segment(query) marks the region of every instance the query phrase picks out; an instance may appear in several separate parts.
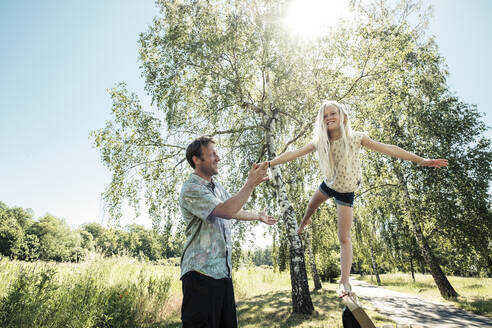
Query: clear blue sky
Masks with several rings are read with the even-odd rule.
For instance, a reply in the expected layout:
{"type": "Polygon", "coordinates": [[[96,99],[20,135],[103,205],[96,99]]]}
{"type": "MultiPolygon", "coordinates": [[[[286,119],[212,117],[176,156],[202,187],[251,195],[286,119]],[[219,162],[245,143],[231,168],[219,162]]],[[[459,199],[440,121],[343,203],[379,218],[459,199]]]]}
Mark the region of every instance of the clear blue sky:
{"type": "MultiPolygon", "coordinates": [[[[102,201],[100,196],[111,176],[99,159],[99,154],[88,138],[89,131],[102,127],[109,116],[111,103],[106,90],[119,81],[127,82],[129,89],[143,95],[143,80],[140,76],[137,59],[138,34],[144,31],[158,12],[151,0],[60,1],[48,0],[41,1],[3,0],[0,5],[0,199],[9,206],[33,208],[36,218],[48,212],[58,217],[62,217],[74,228],[85,222],[102,222],[102,201]]],[[[479,111],[487,113],[486,122],[492,127],[492,106],[490,80],[492,73],[492,44],[490,36],[492,32],[492,1],[425,0],[435,6],[429,33],[435,35],[438,45],[448,64],[450,73],[449,84],[462,100],[478,105],[479,111]]],[[[486,136],[492,137],[490,130],[486,136]]],[[[143,96],[145,105],[148,100],[143,96]]]]}

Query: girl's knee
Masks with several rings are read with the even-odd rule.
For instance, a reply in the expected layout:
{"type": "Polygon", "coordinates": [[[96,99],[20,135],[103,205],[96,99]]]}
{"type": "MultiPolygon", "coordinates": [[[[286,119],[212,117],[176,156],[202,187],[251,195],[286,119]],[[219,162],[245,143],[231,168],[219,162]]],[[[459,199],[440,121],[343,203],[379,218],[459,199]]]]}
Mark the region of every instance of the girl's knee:
{"type": "Polygon", "coordinates": [[[326,199],[318,198],[314,198],[314,197],[309,201],[308,206],[308,208],[314,211],[318,209],[323,203],[325,200],[326,199]]]}
{"type": "Polygon", "coordinates": [[[339,240],[340,244],[346,245],[350,245],[351,243],[351,239],[350,234],[345,235],[345,234],[343,235],[339,234],[339,240]]]}
{"type": "Polygon", "coordinates": [[[311,200],[308,204],[307,207],[307,208],[310,212],[314,212],[315,211],[319,208],[320,204],[316,202],[311,200]]]}

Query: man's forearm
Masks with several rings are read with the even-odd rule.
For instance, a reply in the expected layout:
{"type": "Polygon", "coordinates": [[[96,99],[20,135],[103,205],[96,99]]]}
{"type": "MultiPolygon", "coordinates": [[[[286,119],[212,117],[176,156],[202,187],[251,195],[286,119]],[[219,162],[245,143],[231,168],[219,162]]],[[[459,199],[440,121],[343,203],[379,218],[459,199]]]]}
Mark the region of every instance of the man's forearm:
{"type": "Polygon", "coordinates": [[[260,217],[258,213],[250,212],[241,210],[235,214],[234,217],[234,218],[238,220],[249,221],[259,220],[260,217]]]}
{"type": "Polygon", "coordinates": [[[241,209],[247,201],[255,187],[247,183],[241,189],[238,193],[224,202],[216,206],[212,214],[216,216],[228,219],[235,217],[236,215],[241,209]]]}

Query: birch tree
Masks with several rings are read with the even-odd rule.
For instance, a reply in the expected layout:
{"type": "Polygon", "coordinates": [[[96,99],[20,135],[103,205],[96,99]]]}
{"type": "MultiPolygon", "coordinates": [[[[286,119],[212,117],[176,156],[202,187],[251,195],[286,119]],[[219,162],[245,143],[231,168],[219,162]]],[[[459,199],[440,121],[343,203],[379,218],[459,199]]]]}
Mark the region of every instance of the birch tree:
{"type": "MultiPolygon", "coordinates": [[[[425,122],[433,123],[439,110],[445,103],[445,78],[440,59],[432,43],[424,43],[420,19],[414,27],[408,23],[410,13],[420,13],[413,1],[402,1],[391,7],[383,1],[375,1],[375,6],[356,6],[358,21],[342,23],[313,40],[303,40],[288,33],[282,23],[289,1],[255,0],[251,1],[157,0],[160,13],[140,38],[140,63],[146,91],[152,100],[152,106],[144,109],[137,96],[120,84],[111,90],[113,120],[107,122],[105,127],[92,133],[92,137],[113,177],[104,194],[111,216],[118,219],[125,200],[140,212],[140,200],[144,200],[150,216],[157,222],[163,218],[179,223],[177,200],[180,185],[189,172],[185,161],[184,150],[191,140],[200,135],[210,135],[218,139],[218,150],[222,149],[220,178],[229,191],[238,190],[244,181],[251,163],[270,159],[280,153],[309,141],[317,108],[324,99],[335,99],[352,105],[357,129],[375,131],[382,126],[388,135],[377,132],[373,134],[379,140],[398,144],[417,153],[435,154],[439,150],[454,148],[458,139],[444,140],[428,129],[411,130],[414,143],[402,142],[407,127],[423,117],[412,114],[419,108],[427,108],[425,122]],[[401,89],[406,83],[419,83],[420,88],[401,89]],[[438,81],[431,94],[423,91],[428,85],[438,81]]],[[[291,185],[307,180],[314,184],[320,179],[315,162],[311,157],[306,170],[292,170],[277,166],[273,168],[270,182],[256,189],[251,204],[271,208],[279,218],[288,241],[294,313],[312,313],[313,307],[308,288],[302,243],[296,232],[298,218],[291,199],[291,185]]],[[[439,173],[427,175],[421,169],[408,180],[408,173],[414,169],[394,162],[389,162],[395,173],[392,178],[408,189],[407,208],[408,220],[412,220],[415,197],[414,186],[429,186],[443,176],[439,173]]],[[[486,168],[489,143],[482,141],[472,150],[481,154],[482,165],[486,168]]],[[[483,201],[473,210],[490,218],[483,201]]],[[[426,212],[427,216],[435,218],[440,207],[434,206],[426,212]]],[[[437,202],[431,190],[423,188],[420,192],[437,202]]],[[[490,172],[484,168],[476,173],[490,180],[490,172]]],[[[239,222],[236,228],[242,233],[243,226],[239,222]]],[[[464,198],[469,205],[474,202],[464,198]]]]}

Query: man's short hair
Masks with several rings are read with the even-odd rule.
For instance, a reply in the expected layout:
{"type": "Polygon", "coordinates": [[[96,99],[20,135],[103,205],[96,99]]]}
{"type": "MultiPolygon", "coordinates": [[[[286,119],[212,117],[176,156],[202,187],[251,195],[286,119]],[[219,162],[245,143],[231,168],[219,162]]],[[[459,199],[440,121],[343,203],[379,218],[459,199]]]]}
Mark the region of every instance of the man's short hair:
{"type": "Polygon", "coordinates": [[[202,158],[202,146],[207,147],[209,143],[211,143],[215,144],[215,141],[210,137],[205,136],[201,136],[193,141],[191,144],[189,144],[186,150],[186,159],[193,169],[195,169],[195,165],[193,161],[193,156],[195,156],[199,158],[202,158]]]}

